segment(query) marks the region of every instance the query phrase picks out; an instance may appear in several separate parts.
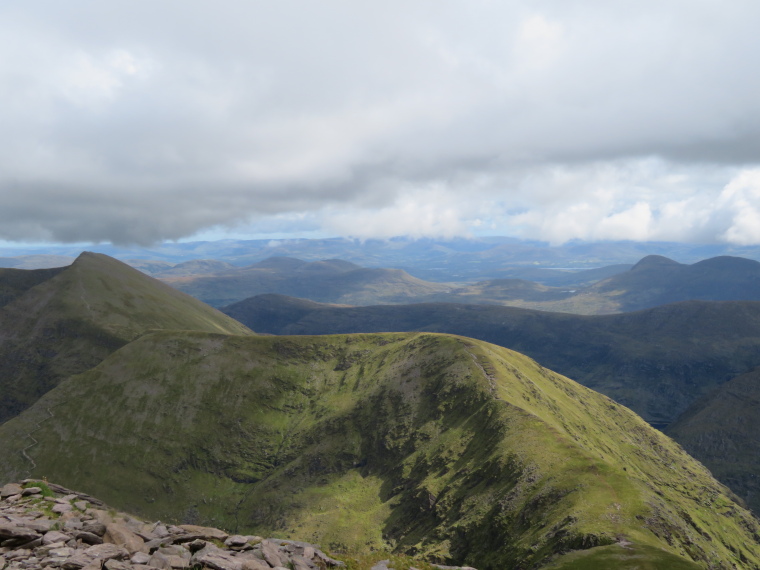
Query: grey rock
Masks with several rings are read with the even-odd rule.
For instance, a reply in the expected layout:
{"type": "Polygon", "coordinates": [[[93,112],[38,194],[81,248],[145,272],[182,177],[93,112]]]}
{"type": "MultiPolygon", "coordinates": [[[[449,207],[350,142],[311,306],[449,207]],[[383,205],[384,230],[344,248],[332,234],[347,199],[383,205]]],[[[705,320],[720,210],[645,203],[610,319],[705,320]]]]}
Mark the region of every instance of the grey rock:
{"type": "Polygon", "coordinates": [[[18,539],[27,541],[35,539],[40,536],[36,531],[28,528],[9,523],[4,523],[0,522],[0,539],[18,539]]]}
{"type": "MultiPolygon", "coordinates": [[[[52,549],[48,551],[47,555],[57,558],[67,558],[72,556],[76,553],[75,549],[68,547],[64,546],[60,546],[52,549]]],[[[36,554],[38,555],[40,554],[37,550],[36,554]]]]}
{"type": "Polygon", "coordinates": [[[194,525],[180,525],[179,527],[187,533],[192,534],[199,535],[199,537],[204,538],[208,540],[215,539],[222,541],[226,540],[229,535],[219,529],[194,525]]]}
{"type": "Polygon", "coordinates": [[[252,557],[248,558],[244,558],[241,563],[241,570],[270,570],[270,566],[262,560],[252,557]]]}
{"type": "Polygon", "coordinates": [[[102,544],[103,542],[102,537],[90,532],[82,531],[76,531],[74,537],[78,540],[80,540],[84,543],[91,545],[102,544]]]}
{"type": "Polygon", "coordinates": [[[302,556],[296,554],[291,557],[291,562],[294,570],[317,570],[318,568],[316,564],[302,556]]]}
{"type": "Polygon", "coordinates": [[[68,503],[58,503],[52,507],[52,512],[59,514],[67,513],[73,510],[73,506],[68,503]]]}
{"type": "Polygon", "coordinates": [[[159,569],[170,569],[171,565],[169,561],[167,556],[156,551],[150,558],[148,562],[149,566],[159,569]]]}
{"type": "Polygon", "coordinates": [[[272,567],[284,567],[286,564],[286,560],[284,560],[277,545],[272,540],[263,540],[261,543],[262,553],[265,560],[272,567]]]}
{"type": "Polygon", "coordinates": [[[19,520],[19,524],[24,527],[35,531],[39,533],[44,533],[50,530],[53,525],[55,524],[54,521],[47,519],[37,519],[33,520],[19,520]]]}
{"type": "Polygon", "coordinates": [[[22,496],[28,496],[36,494],[40,494],[42,490],[40,487],[27,487],[22,490],[22,496]]]}
{"type": "Polygon", "coordinates": [[[0,498],[4,499],[16,495],[21,495],[23,491],[21,485],[14,483],[9,483],[0,488],[0,498]]]}
{"type": "Polygon", "coordinates": [[[106,570],[131,570],[132,566],[131,565],[115,559],[109,559],[104,563],[102,568],[106,570]]]}
{"type": "Polygon", "coordinates": [[[130,559],[131,564],[145,565],[148,564],[151,558],[150,554],[142,552],[134,553],[130,559]]]}
{"type": "Polygon", "coordinates": [[[88,522],[82,527],[82,531],[91,533],[96,535],[100,537],[104,536],[106,532],[106,526],[99,522],[88,522]]]}
{"type": "Polygon", "coordinates": [[[70,540],[71,536],[65,533],[53,530],[48,532],[43,536],[42,541],[42,545],[48,545],[59,542],[66,542],[70,540]]]}
{"type": "Polygon", "coordinates": [[[163,546],[158,549],[158,552],[166,556],[179,556],[187,559],[188,561],[191,557],[191,554],[189,550],[181,546],[177,545],[166,545],[168,546],[163,546]]]}
{"type": "Polygon", "coordinates": [[[210,543],[200,539],[199,539],[186,543],[190,552],[193,553],[197,552],[207,547],[210,543]]]}
{"type": "Polygon", "coordinates": [[[85,554],[93,558],[104,560],[115,558],[116,559],[125,559],[129,558],[129,553],[125,548],[112,544],[105,543],[103,544],[91,546],[84,551],[85,554]]]}
{"type": "Polygon", "coordinates": [[[214,570],[242,570],[242,561],[235,558],[231,555],[221,550],[217,550],[216,552],[208,552],[197,557],[194,557],[194,562],[208,567],[214,570]]]}
{"type": "Polygon", "coordinates": [[[232,547],[237,547],[244,546],[248,543],[249,537],[240,535],[232,535],[227,538],[224,542],[225,545],[232,547]]]}
{"type": "Polygon", "coordinates": [[[82,552],[78,552],[67,559],[62,563],[61,567],[65,570],[77,570],[89,564],[93,560],[82,552]]]}
{"type": "Polygon", "coordinates": [[[104,535],[104,541],[110,541],[117,545],[122,546],[131,554],[140,551],[146,551],[143,539],[138,536],[125,525],[118,523],[106,524],[106,535],[104,535]]]}

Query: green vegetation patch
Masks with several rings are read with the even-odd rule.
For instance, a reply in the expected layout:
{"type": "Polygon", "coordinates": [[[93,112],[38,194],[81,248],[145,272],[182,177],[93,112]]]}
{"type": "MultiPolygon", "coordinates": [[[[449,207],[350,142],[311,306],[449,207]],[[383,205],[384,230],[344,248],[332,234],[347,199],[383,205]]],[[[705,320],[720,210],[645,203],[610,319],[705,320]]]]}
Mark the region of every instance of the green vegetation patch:
{"type": "Polygon", "coordinates": [[[469,564],[482,570],[510,567],[536,567],[560,561],[556,556],[582,550],[599,561],[629,542],[644,560],[666,556],[715,569],[760,562],[757,524],[702,467],[669,440],[622,406],[542,367],[522,355],[480,341],[436,334],[343,335],[328,337],[245,337],[203,333],[162,331],[145,335],[119,350],[94,369],[65,381],[26,413],[0,427],[0,455],[10,458],[4,470],[10,477],[29,466],[20,453],[26,431],[35,428],[34,471],[102,498],[115,507],[151,518],[217,526],[230,531],[311,541],[350,559],[387,552],[439,563],[469,564]]]}

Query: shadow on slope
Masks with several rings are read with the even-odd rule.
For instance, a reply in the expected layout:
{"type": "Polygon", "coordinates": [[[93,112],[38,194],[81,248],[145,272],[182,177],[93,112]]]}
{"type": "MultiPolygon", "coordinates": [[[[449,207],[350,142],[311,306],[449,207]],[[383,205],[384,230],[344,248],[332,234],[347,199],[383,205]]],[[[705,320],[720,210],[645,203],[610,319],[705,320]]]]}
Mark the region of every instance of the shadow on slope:
{"type": "Polygon", "coordinates": [[[122,348],[89,372],[66,380],[20,416],[0,427],[0,454],[8,458],[1,470],[11,480],[30,466],[20,452],[32,430],[38,443],[28,451],[37,464],[33,471],[97,495],[117,507],[155,516],[307,540],[344,553],[384,547],[435,560],[471,564],[481,569],[545,566],[563,553],[629,542],[666,560],[697,561],[702,567],[729,568],[735,563],[760,564],[757,524],[699,464],[627,409],[508,350],[470,339],[428,334],[392,334],[325,337],[240,337],[169,331],[146,335],[122,348]]]}

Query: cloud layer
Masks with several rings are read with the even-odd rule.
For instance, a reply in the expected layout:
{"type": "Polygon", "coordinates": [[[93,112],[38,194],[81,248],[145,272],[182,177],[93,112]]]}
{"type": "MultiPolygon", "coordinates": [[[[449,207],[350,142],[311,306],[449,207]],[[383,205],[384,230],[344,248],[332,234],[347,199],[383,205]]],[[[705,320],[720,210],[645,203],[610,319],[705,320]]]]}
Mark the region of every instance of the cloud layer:
{"type": "Polygon", "coordinates": [[[353,236],[507,234],[559,242],[574,238],[760,243],[760,75],[755,70],[760,54],[760,4],[751,0],[728,2],[643,1],[629,6],[606,2],[389,1],[381,3],[229,0],[216,3],[175,0],[97,3],[74,0],[65,4],[41,1],[0,7],[0,240],[148,242],[182,238],[210,228],[240,228],[253,233],[318,231],[353,236]]]}

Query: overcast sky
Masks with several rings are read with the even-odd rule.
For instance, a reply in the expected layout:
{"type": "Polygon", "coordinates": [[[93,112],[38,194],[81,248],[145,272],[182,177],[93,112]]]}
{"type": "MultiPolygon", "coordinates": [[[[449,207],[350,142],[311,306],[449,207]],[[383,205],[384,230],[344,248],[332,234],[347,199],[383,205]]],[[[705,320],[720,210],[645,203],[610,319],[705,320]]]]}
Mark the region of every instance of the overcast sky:
{"type": "Polygon", "coordinates": [[[191,0],[29,1],[0,3],[0,240],[139,243],[199,236],[339,235],[352,237],[510,235],[559,243],[574,238],[760,243],[760,4],[757,0],[557,1],[419,0],[364,2],[353,0],[202,1],[191,0]]]}

